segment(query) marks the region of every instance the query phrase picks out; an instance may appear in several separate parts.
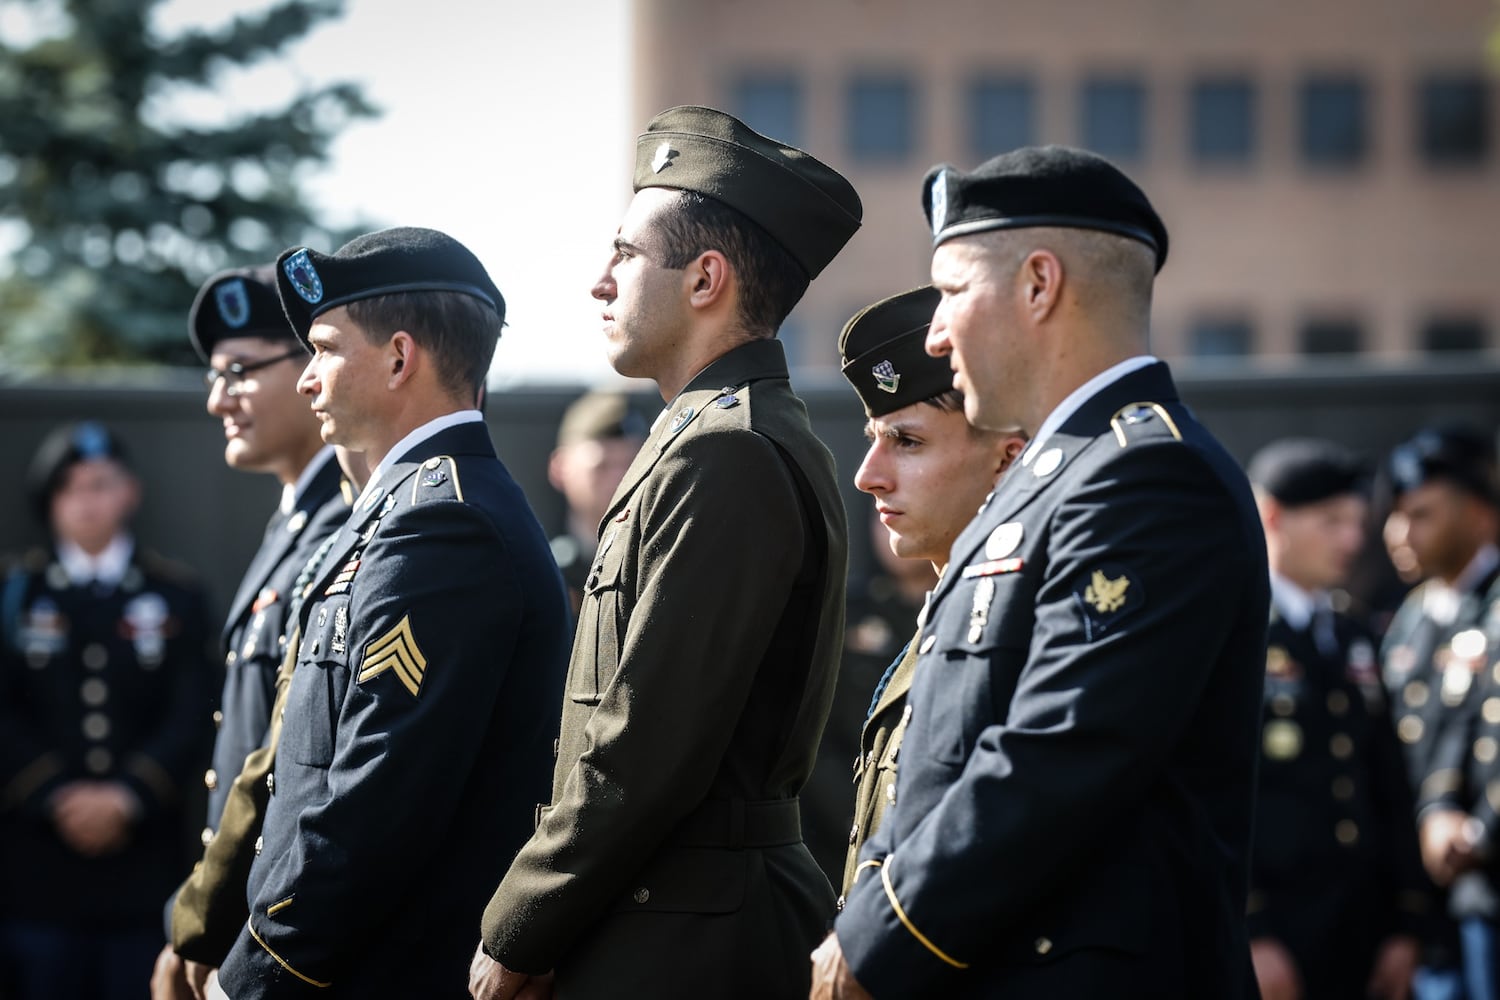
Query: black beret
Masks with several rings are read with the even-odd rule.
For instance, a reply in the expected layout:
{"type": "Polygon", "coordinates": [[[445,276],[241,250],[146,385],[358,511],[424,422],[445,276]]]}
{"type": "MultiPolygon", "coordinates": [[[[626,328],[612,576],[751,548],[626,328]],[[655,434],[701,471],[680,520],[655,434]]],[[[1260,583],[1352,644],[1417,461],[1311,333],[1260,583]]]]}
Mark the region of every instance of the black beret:
{"type": "Polygon", "coordinates": [[[1493,442],[1474,428],[1456,426],[1425,429],[1393,450],[1386,464],[1386,474],[1394,498],[1432,481],[1447,481],[1493,505],[1500,506],[1500,484],[1497,480],[1497,460],[1493,442]]]}
{"type": "Polygon", "coordinates": [[[1098,230],[1137,240],[1154,250],[1158,272],[1167,258],[1168,236],[1164,225],[1141,189],[1106,159],[1085,151],[1057,146],[1021,148],[988,160],[969,174],[945,164],[932,168],[923,184],[923,207],[933,233],[934,247],[951,238],[991,230],[1043,227],[1060,227],[1098,230]]]}
{"type": "Polygon", "coordinates": [[[627,393],[612,391],[591,391],[575,400],[564,413],[559,427],[557,446],[561,447],[580,442],[618,439],[632,437],[645,438],[649,435],[650,421],[635,407],[627,393]]]}
{"type": "Polygon", "coordinates": [[[854,188],[843,176],[805,152],[762,135],[726,113],[706,107],[686,106],[666,110],[651,120],[638,138],[633,190],[656,187],[697,192],[727,204],[761,226],[814,278],[830,263],[861,225],[862,205],[854,188]]]}
{"type": "Polygon", "coordinates": [[[463,245],[446,234],[430,229],[401,227],[358,236],[330,256],[302,247],[289,248],[277,258],[277,279],[281,303],[298,339],[307,345],[311,324],[323,312],[361,299],[408,292],[444,291],[470,295],[494,309],[503,322],[505,314],[504,299],[477,258],[463,245]]]}
{"type": "Polygon", "coordinates": [[[256,337],[274,340],[295,341],[295,334],[285,315],[277,293],[276,270],[271,264],[260,267],[228,270],[211,277],[199,290],[191,307],[188,320],[190,341],[205,364],[219,341],[237,337],[256,337]]]}
{"type": "Polygon", "coordinates": [[[1285,506],[1296,507],[1350,494],[1363,495],[1367,488],[1367,471],[1364,464],[1353,452],[1334,442],[1320,439],[1283,439],[1264,446],[1250,461],[1247,472],[1250,482],[1285,506]]]}
{"type": "Polygon", "coordinates": [[[953,389],[952,372],[948,359],[927,355],[924,345],[928,327],[941,296],[933,286],[924,286],[885,299],[863,308],[845,324],[838,341],[843,373],[860,397],[868,417],[879,417],[953,389]]]}
{"type": "Polygon", "coordinates": [[[87,421],[57,427],[45,437],[33,457],[26,476],[26,490],[38,519],[44,524],[49,520],[51,499],[60,487],[69,468],[80,462],[106,458],[126,465],[126,452],[120,439],[101,423],[87,421]]]}

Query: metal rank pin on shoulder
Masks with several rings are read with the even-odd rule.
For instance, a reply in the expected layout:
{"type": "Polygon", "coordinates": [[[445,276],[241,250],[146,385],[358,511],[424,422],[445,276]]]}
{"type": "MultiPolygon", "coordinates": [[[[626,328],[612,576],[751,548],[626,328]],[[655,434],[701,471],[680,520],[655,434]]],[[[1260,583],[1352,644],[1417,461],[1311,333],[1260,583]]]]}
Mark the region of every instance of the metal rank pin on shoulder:
{"type": "Polygon", "coordinates": [[[719,395],[714,401],[714,406],[721,409],[728,409],[738,405],[740,401],[736,393],[738,389],[734,386],[726,386],[720,389],[719,395]]]}

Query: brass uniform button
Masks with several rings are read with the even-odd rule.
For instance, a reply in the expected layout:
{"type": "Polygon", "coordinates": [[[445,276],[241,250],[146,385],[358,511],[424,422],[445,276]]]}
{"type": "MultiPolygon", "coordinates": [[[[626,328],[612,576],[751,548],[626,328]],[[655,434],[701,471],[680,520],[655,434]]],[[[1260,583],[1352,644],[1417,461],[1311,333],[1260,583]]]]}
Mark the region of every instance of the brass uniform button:
{"type": "Polygon", "coordinates": [[[200,834],[200,838],[201,844],[205,847],[210,846],[215,837],[215,833],[211,827],[205,827],[200,834]]]}
{"type": "Polygon", "coordinates": [[[263,850],[264,845],[262,836],[258,836],[254,844],[254,852],[256,856],[260,856],[263,850]]]}
{"type": "Polygon", "coordinates": [[[1482,709],[1483,717],[1486,723],[1493,725],[1500,725],[1500,697],[1492,697],[1485,700],[1482,709]]]}
{"type": "Polygon", "coordinates": [[[84,759],[85,765],[90,772],[96,774],[104,774],[110,771],[113,763],[113,758],[110,751],[102,747],[94,747],[87,751],[84,759]]]}
{"type": "Polygon", "coordinates": [[[1486,764],[1492,763],[1500,750],[1500,745],[1495,738],[1486,736],[1478,739],[1473,745],[1473,753],[1476,760],[1481,763],[1486,764]]]}
{"type": "Polygon", "coordinates": [[[82,659],[84,666],[91,670],[101,670],[108,664],[108,653],[104,646],[98,643],[91,643],[82,650],[82,659]]]}
{"type": "Polygon", "coordinates": [[[1340,690],[1330,691],[1327,697],[1327,706],[1330,713],[1336,717],[1344,716],[1349,710],[1350,702],[1347,694],[1340,690]]]}
{"type": "Polygon", "coordinates": [[[1408,683],[1403,690],[1403,699],[1407,705],[1413,708],[1419,708],[1426,704],[1430,696],[1430,690],[1426,683],[1418,680],[1408,683]]]}
{"type": "Polygon", "coordinates": [[[1048,938],[1044,936],[1036,939],[1034,944],[1034,948],[1037,954],[1045,956],[1053,949],[1053,942],[1048,938]]]}
{"type": "Polygon", "coordinates": [[[649,891],[646,887],[636,888],[632,896],[633,900],[638,904],[644,904],[649,901],[650,895],[649,891]]]}
{"type": "Polygon", "coordinates": [[[218,777],[216,771],[211,768],[204,773],[204,786],[210,791],[216,790],[218,786],[218,777]]]}
{"type": "Polygon", "coordinates": [[[92,707],[98,707],[108,700],[108,685],[101,678],[91,677],[83,682],[80,688],[80,696],[85,705],[92,707]]]}
{"type": "Polygon", "coordinates": [[[1355,784],[1352,777],[1342,775],[1335,778],[1332,784],[1332,794],[1335,799],[1341,801],[1348,801],[1353,798],[1355,791],[1355,784]]]}
{"type": "Polygon", "coordinates": [[[1279,694],[1273,697],[1271,707],[1274,714],[1281,717],[1285,717],[1294,714],[1296,707],[1296,701],[1291,695],[1285,694],[1279,694]]]}
{"type": "Polygon", "coordinates": [[[1415,744],[1421,740],[1424,730],[1424,725],[1421,719],[1415,716],[1409,715],[1402,718],[1398,724],[1397,731],[1399,738],[1407,744],[1415,744]]]}
{"type": "Polygon", "coordinates": [[[1335,827],[1335,837],[1340,844],[1346,846],[1353,846],[1359,840],[1359,830],[1357,825],[1353,820],[1345,819],[1339,821],[1335,827]]]}
{"type": "Polygon", "coordinates": [[[886,795],[888,804],[894,804],[896,800],[896,786],[894,781],[887,784],[886,795]]]}
{"type": "Polygon", "coordinates": [[[1337,759],[1343,760],[1347,759],[1352,755],[1354,747],[1352,738],[1348,734],[1340,732],[1335,734],[1330,741],[1330,752],[1337,759]]]}
{"type": "Polygon", "coordinates": [[[105,739],[109,734],[111,727],[110,719],[101,712],[91,712],[86,715],[82,721],[81,727],[84,734],[88,739],[97,741],[105,739]]]}
{"type": "Polygon", "coordinates": [[[269,793],[274,795],[275,788],[274,773],[275,772],[267,773],[266,780],[267,789],[269,793]]]}
{"type": "Polygon", "coordinates": [[[222,726],[223,714],[221,710],[215,710],[212,715],[212,719],[216,729],[222,726]]]}

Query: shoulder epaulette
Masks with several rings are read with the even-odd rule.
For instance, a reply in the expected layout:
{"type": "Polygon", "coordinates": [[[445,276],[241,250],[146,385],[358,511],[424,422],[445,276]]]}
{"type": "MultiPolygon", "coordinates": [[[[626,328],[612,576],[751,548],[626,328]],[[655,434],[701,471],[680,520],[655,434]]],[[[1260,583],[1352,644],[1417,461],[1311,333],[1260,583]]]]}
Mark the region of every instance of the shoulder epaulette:
{"type": "Polygon", "coordinates": [[[426,500],[443,499],[464,500],[457,463],[451,456],[441,455],[427,459],[413,476],[411,499],[413,505],[426,500]]]}
{"type": "Polygon", "coordinates": [[[1128,404],[1118,410],[1110,420],[1110,426],[1120,447],[1124,448],[1133,441],[1142,441],[1168,435],[1181,442],[1182,435],[1167,409],[1161,403],[1145,401],[1128,404]]]}

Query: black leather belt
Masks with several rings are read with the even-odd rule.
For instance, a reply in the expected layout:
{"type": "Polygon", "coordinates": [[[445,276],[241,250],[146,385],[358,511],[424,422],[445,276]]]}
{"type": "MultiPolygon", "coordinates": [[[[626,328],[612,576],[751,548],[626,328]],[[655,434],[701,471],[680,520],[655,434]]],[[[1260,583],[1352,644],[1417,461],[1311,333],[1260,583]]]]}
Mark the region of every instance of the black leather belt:
{"type": "Polygon", "coordinates": [[[795,844],[801,841],[799,799],[792,798],[772,800],[710,799],[705,801],[679,824],[671,838],[673,845],[692,847],[757,848],[795,844]]]}

